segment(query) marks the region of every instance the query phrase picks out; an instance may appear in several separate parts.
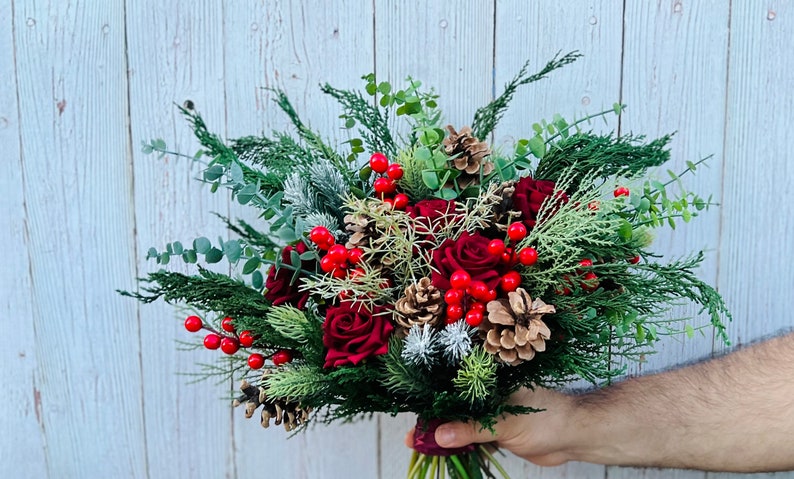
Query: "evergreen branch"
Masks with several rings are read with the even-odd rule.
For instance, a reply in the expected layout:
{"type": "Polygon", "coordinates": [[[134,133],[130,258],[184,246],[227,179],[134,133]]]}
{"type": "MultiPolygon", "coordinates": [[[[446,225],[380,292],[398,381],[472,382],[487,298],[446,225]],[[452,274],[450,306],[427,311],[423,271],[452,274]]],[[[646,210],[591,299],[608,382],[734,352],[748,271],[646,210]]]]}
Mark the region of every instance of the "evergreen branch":
{"type": "Polygon", "coordinates": [[[314,157],[311,152],[298,144],[288,135],[281,133],[276,133],[276,140],[262,136],[260,137],[249,136],[231,140],[231,148],[240,160],[245,163],[263,166],[266,170],[260,178],[264,191],[268,194],[272,194],[283,189],[284,178],[294,171],[300,171],[312,164],[314,157]]]}
{"type": "Polygon", "coordinates": [[[223,220],[229,230],[244,239],[247,245],[260,248],[260,250],[269,250],[279,248],[279,245],[274,242],[266,235],[255,229],[254,227],[244,220],[238,218],[236,224],[231,222],[229,218],[217,213],[213,213],[222,220],[223,220]]]}
{"type": "Polygon", "coordinates": [[[320,136],[304,124],[295,110],[284,91],[277,89],[270,90],[276,95],[275,102],[287,115],[297,130],[298,134],[309,146],[313,150],[321,157],[331,161],[346,178],[351,185],[356,176],[356,172],[352,171],[349,166],[341,156],[332,148],[323,141],[320,136]]]}
{"type": "Polygon", "coordinates": [[[643,174],[648,168],[658,166],[669,160],[670,152],[666,148],[671,138],[669,134],[645,144],[637,144],[645,138],[641,136],[630,136],[614,137],[610,135],[599,135],[591,133],[578,133],[558,141],[541,159],[534,173],[533,178],[557,182],[563,174],[571,175],[569,191],[579,190],[583,179],[597,172],[603,179],[614,175],[627,176],[638,176],[643,174]]]}
{"type": "Polygon", "coordinates": [[[397,155],[398,150],[388,126],[388,121],[385,113],[368,101],[358,92],[336,89],[326,83],[321,87],[321,91],[336,99],[344,109],[346,117],[354,119],[364,127],[367,131],[359,131],[371,152],[382,152],[392,159],[397,155]]]}
{"type": "Polygon", "coordinates": [[[225,274],[218,273],[199,267],[199,275],[190,276],[175,272],[161,271],[151,273],[146,277],[139,280],[154,286],[140,288],[147,294],[137,292],[117,291],[122,295],[134,298],[144,303],[151,303],[162,297],[168,303],[180,302],[203,311],[212,311],[224,314],[232,317],[246,315],[264,314],[270,309],[270,303],[258,292],[240,281],[234,279],[225,274]]]}
{"type": "Polygon", "coordinates": [[[485,402],[490,395],[496,388],[497,380],[496,374],[497,366],[494,360],[494,356],[486,351],[480,346],[476,346],[461,362],[461,366],[453,380],[453,384],[458,391],[461,398],[473,404],[485,402]]]}
{"type": "Polygon", "coordinates": [[[483,140],[492,132],[503,115],[519,86],[535,82],[544,78],[553,71],[573,62],[583,55],[575,51],[560,57],[559,51],[552,60],[548,62],[544,68],[537,73],[527,76],[528,60],[522,67],[518,74],[506,85],[503,93],[486,106],[476,110],[472,125],[473,135],[477,138],[483,140]]]}

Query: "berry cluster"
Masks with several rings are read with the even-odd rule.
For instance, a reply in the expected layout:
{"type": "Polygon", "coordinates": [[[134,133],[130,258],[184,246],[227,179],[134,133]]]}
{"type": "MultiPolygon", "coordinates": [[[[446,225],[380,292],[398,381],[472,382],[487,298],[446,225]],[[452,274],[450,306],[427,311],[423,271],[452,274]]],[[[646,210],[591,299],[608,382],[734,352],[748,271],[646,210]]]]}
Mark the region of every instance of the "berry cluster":
{"type": "Polygon", "coordinates": [[[370,156],[369,164],[372,171],[382,176],[376,179],[373,184],[373,188],[378,197],[395,209],[400,210],[405,210],[409,203],[409,197],[403,193],[397,193],[397,181],[403,177],[404,173],[402,166],[396,163],[390,163],[387,157],[383,153],[377,152],[370,156]]]}
{"type": "MultiPolygon", "coordinates": [[[[240,347],[249,348],[253,346],[255,335],[248,329],[237,334],[231,317],[224,317],[221,321],[221,331],[217,331],[207,324],[199,316],[191,315],[186,318],[184,325],[189,332],[198,332],[204,329],[210,332],[204,337],[203,344],[208,350],[216,350],[220,348],[225,354],[232,355],[237,353],[240,347]]],[[[269,356],[275,365],[279,366],[292,361],[292,353],[287,350],[280,350],[269,356]]],[[[266,357],[258,353],[251,353],[247,361],[250,369],[259,369],[264,366],[266,357]]]]}
{"type": "Polygon", "coordinates": [[[363,250],[359,248],[353,248],[349,249],[340,244],[335,244],[335,240],[333,234],[326,228],[322,226],[316,226],[310,231],[309,238],[317,247],[320,250],[326,251],[325,255],[320,258],[320,267],[323,272],[331,274],[335,278],[339,279],[364,274],[364,270],[356,266],[361,262],[363,254],[363,250]]]}

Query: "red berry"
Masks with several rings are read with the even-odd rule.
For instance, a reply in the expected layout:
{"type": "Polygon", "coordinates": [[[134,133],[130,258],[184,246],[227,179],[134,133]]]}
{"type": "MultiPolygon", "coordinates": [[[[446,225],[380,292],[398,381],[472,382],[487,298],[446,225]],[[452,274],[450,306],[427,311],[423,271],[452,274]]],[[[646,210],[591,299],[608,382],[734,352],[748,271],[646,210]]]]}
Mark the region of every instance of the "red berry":
{"type": "Polygon", "coordinates": [[[210,333],[205,336],[203,343],[206,348],[212,350],[218,349],[221,344],[221,338],[218,334],[210,333]]]}
{"type": "Polygon", "coordinates": [[[221,350],[226,354],[231,355],[237,352],[239,348],[239,343],[236,339],[225,337],[221,341],[220,346],[221,350]]]}
{"type": "Polygon", "coordinates": [[[477,327],[482,323],[483,319],[483,313],[476,311],[469,311],[466,315],[465,319],[466,323],[473,327],[477,327]]]}
{"type": "Polygon", "coordinates": [[[527,234],[527,228],[523,223],[517,222],[518,223],[513,223],[508,227],[507,234],[510,239],[515,242],[519,241],[525,238],[527,234]]]}
{"type": "Polygon", "coordinates": [[[332,277],[338,279],[342,279],[346,278],[347,274],[346,270],[339,268],[337,268],[332,271],[332,277]]]}
{"type": "Polygon", "coordinates": [[[249,355],[247,362],[249,367],[252,369],[258,370],[264,366],[265,360],[263,355],[256,353],[249,355]]]}
{"type": "Polygon", "coordinates": [[[316,226],[310,231],[309,238],[312,242],[318,245],[327,243],[333,237],[329,230],[325,227],[321,226],[316,226]]]}
{"type": "Polygon", "coordinates": [[[382,153],[376,152],[371,155],[369,162],[371,168],[374,172],[382,174],[386,172],[388,168],[389,164],[388,158],[382,153]]]}
{"type": "Polygon", "coordinates": [[[344,301],[348,300],[352,297],[353,293],[352,291],[348,290],[342,290],[338,295],[338,299],[339,297],[340,301],[344,301]]]}
{"type": "Polygon", "coordinates": [[[494,239],[488,244],[487,249],[488,253],[494,256],[500,256],[504,253],[505,249],[505,245],[503,241],[499,239],[494,239]]]}
{"type": "Polygon", "coordinates": [[[507,247],[504,252],[503,254],[502,252],[501,262],[505,264],[512,264],[515,262],[516,258],[515,250],[511,247],[507,247]]]}
{"type": "Polygon", "coordinates": [[[463,301],[464,293],[462,290],[454,289],[450,289],[445,294],[445,301],[448,305],[459,304],[463,301]]]}
{"type": "Polygon", "coordinates": [[[531,247],[522,249],[519,253],[518,258],[520,263],[525,266],[530,266],[536,263],[538,258],[538,254],[536,250],[531,247]]]}
{"type": "Polygon", "coordinates": [[[503,291],[507,292],[511,292],[516,290],[520,286],[521,282],[521,277],[519,273],[515,271],[510,271],[500,278],[500,285],[503,291]]]}
{"type": "Polygon", "coordinates": [[[588,209],[592,211],[598,211],[599,207],[600,206],[598,201],[596,200],[589,202],[588,205],[588,209]]]}
{"type": "Polygon", "coordinates": [[[293,360],[292,353],[288,350],[279,350],[272,356],[272,360],[275,365],[278,366],[289,362],[293,360]]]}
{"type": "Polygon", "coordinates": [[[346,261],[348,255],[348,251],[345,245],[337,244],[330,247],[326,256],[324,257],[330,257],[333,262],[338,265],[346,261]]]}
{"type": "Polygon", "coordinates": [[[405,210],[409,203],[409,197],[402,193],[400,193],[394,196],[394,208],[398,210],[405,210]]]}
{"type": "Polygon", "coordinates": [[[485,298],[485,302],[489,302],[493,301],[497,298],[497,294],[495,289],[489,289],[485,298]]]}
{"type": "Polygon", "coordinates": [[[598,278],[596,274],[592,272],[588,272],[583,276],[583,280],[581,283],[582,288],[587,291],[593,291],[597,289],[599,285],[598,278]]]}
{"type": "Polygon", "coordinates": [[[396,181],[402,178],[404,174],[402,167],[398,163],[394,163],[389,165],[386,172],[387,176],[391,179],[396,181]]]}
{"type": "Polygon", "coordinates": [[[464,308],[459,304],[452,304],[448,306],[446,311],[448,320],[456,321],[462,318],[464,314],[464,308]]]}
{"type": "Polygon", "coordinates": [[[222,319],[221,324],[222,329],[228,332],[235,332],[235,328],[233,324],[233,320],[232,318],[227,316],[222,319]]]}
{"type": "Polygon", "coordinates": [[[394,199],[392,198],[384,198],[383,201],[384,204],[388,205],[389,209],[394,209],[395,205],[394,204],[394,199]]]}
{"type": "Polygon", "coordinates": [[[471,282],[471,278],[469,274],[463,270],[456,270],[450,277],[450,283],[453,289],[458,289],[465,290],[469,286],[471,282]]]}
{"type": "Polygon", "coordinates": [[[487,302],[489,297],[489,288],[484,282],[480,281],[472,281],[469,287],[469,294],[473,297],[478,300],[487,302]]]}
{"type": "Polygon", "coordinates": [[[246,330],[239,334],[239,341],[242,346],[247,348],[252,346],[255,338],[251,331],[246,330]]]}
{"type": "Polygon", "coordinates": [[[396,189],[396,185],[392,179],[386,178],[378,178],[373,184],[374,191],[379,194],[388,194],[393,193],[396,189]]]}
{"type": "Polygon", "coordinates": [[[324,256],[320,261],[320,268],[326,273],[330,273],[336,269],[337,265],[330,256],[324,256]]]}
{"type": "Polygon", "coordinates": [[[200,331],[203,327],[203,321],[197,316],[193,315],[187,317],[184,324],[185,328],[190,332],[196,332],[200,331]]]}
{"type": "Polygon", "coordinates": [[[353,278],[364,276],[366,273],[363,268],[356,267],[351,270],[350,271],[350,277],[353,278]]]}
{"type": "Polygon", "coordinates": [[[593,263],[591,259],[587,258],[583,259],[579,262],[579,264],[580,266],[584,268],[592,267],[593,263]]]}
{"type": "Polygon", "coordinates": [[[619,197],[624,196],[626,197],[630,195],[630,189],[624,186],[620,186],[615,189],[613,193],[615,197],[619,197]]]}
{"type": "Polygon", "coordinates": [[[353,248],[347,251],[347,259],[349,263],[354,264],[358,264],[361,260],[364,252],[361,248],[353,248]]]}
{"type": "Polygon", "coordinates": [[[484,312],[486,308],[486,307],[485,303],[481,302],[475,302],[477,301],[470,303],[470,306],[469,311],[484,312]]]}
{"type": "Polygon", "coordinates": [[[638,255],[634,257],[629,259],[629,262],[632,264],[637,264],[639,263],[641,258],[640,257],[639,255],[638,255]]]}

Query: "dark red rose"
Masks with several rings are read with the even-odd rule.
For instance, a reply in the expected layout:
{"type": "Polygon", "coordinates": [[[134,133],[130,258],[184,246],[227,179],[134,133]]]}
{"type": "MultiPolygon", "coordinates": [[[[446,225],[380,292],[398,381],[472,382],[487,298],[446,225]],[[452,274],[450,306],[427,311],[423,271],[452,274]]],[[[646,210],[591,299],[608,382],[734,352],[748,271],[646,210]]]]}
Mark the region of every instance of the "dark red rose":
{"type": "MultiPolygon", "coordinates": [[[[528,228],[534,228],[536,224],[539,211],[543,203],[546,199],[554,194],[556,184],[552,181],[542,180],[536,180],[529,177],[524,177],[517,182],[515,186],[515,191],[512,197],[513,209],[522,213],[522,219],[528,228]]],[[[569,197],[561,191],[558,195],[558,201],[562,203],[567,203],[569,197]]]]}
{"type": "Polygon", "coordinates": [[[418,234],[430,234],[436,231],[447,223],[454,220],[456,218],[449,216],[456,211],[456,203],[451,200],[433,199],[431,200],[422,200],[413,205],[406,206],[406,212],[417,221],[416,230],[418,234]]]}
{"type": "MultiPolygon", "coordinates": [[[[294,272],[292,269],[282,268],[278,270],[274,266],[270,268],[265,285],[267,290],[264,296],[275,306],[285,304],[289,304],[301,309],[303,309],[309,297],[309,291],[300,291],[299,289],[303,282],[304,275],[299,276],[295,282],[290,285],[294,272]]],[[[291,252],[296,251],[300,254],[308,251],[308,247],[302,242],[298,242],[296,246],[287,246],[282,250],[281,259],[283,264],[292,265],[291,260],[291,252]]],[[[301,261],[302,269],[309,270],[313,270],[312,261],[301,261]]]]}
{"type": "Polygon", "coordinates": [[[456,448],[446,448],[439,446],[435,439],[435,434],[437,427],[449,421],[438,419],[434,419],[426,422],[419,418],[414,431],[414,449],[418,452],[426,455],[435,456],[445,456],[458,455],[473,452],[475,448],[474,444],[456,448]]]}
{"type": "Polygon", "coordinates": [[[501,257],[490,254],[487,247],[491,240],[476,233],[472,234],[465,232],[456,240],[448,239],[432,252],[432,261],[434,269],[431,279],[434,286],[445,291],[451,289],[449,278],[456,270],[465,270],[471,277],[472,281],[482,281],[491,289],[495,289],[499,283],[501,275],[506,272],[506,265],[501,262],[501,257]]]}
{"type": "Polygon", "coordinates": [[[345,301],[338,306],[332,306],[327,309],[326,318],[323,324],[323,343],[328,350],[325,361],[324,367],[337,367],[349,364],[356,365],[369,356],[384,354],[388,352],[388,339],[394,329],[389,321],[390,315],[386,307],[375,306],[371,312],[362,302],[345,301]]]}

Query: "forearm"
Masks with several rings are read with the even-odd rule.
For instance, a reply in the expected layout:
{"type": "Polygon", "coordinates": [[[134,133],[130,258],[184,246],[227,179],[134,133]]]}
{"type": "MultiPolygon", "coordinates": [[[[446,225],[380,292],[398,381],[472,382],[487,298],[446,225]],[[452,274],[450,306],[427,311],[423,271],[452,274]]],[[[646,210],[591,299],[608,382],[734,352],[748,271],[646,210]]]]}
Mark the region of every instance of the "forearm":
{"type": "Polygon", "coordinates": [[[633,379],[614,386],[578,397],[572,424],[576,430],[586,432],[572,436],[571,458],[594,463],[733,471],[765,471],[794,469],[794,335],[789,335],[748,348],[718,359],[674,371],[633,379]]]}

